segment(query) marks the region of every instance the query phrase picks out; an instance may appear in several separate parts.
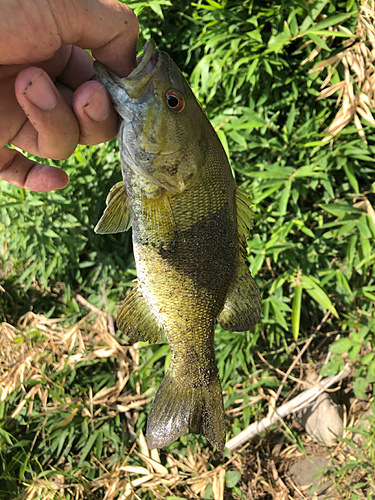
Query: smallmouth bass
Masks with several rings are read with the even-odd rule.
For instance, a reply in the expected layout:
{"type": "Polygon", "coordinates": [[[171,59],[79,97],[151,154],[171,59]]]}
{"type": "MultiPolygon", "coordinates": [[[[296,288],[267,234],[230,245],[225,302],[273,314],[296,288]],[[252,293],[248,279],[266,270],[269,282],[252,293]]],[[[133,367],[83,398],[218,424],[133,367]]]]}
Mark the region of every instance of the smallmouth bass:
{"type": "Polygon", "coordinates": [[[162,342],[166,334],[171,352],[171,363],[154,399],[148,418],[146,437],[149,448],[160,448],[172,443],[187,431],[205,436],[211,444],[223,451],[226,435],[221,386],[214,351],[214,329],[216,320],[227,331],[245,331],[251,329],[259,319],[261,311],[260,292],[248,269],[246,254],[246,236],[250,228],[249,201],[244,193],[235,186],[228,160],[216,133],[179,69],[167,54],[158,50],[153,41],[148,40],[133,72],[126,78],[119,77],[96,61],[95,66],[99,80],[104,84],[120,116],[119,141],[123,180],[112,188],[107,199],[107,207],[95,230],[99,234],[121,232],[132,226],[133,247],[137,270],[137,279],[118,316],[117,326],[134,341],[162,342]]]}

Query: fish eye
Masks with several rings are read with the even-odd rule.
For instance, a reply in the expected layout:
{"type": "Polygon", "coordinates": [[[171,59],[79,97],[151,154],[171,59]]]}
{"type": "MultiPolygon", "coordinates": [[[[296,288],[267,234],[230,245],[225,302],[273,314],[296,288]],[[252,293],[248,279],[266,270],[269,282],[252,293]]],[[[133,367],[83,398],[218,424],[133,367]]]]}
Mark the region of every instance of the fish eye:
{"type": "Polygon", "coordinates": [[[165,94],[167,103],[170,109],[175,113],[179,113],[184,109],[185,105],[184,99],[183,98],[180,94],[175,91],[171,90],[170,90],[165,94]]]}

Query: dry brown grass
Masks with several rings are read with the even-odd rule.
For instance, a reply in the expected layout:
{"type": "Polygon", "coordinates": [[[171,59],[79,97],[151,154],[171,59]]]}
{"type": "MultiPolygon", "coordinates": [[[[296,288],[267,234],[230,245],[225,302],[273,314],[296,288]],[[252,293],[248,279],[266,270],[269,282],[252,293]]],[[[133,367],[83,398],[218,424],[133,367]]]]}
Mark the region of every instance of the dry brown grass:
{"type": "MultiPolygon", "coordinates": [[[[371,108],[375,108],[375,0],[364,0],[359,8],[358,17],[355,33],[351,33],[346,27],[338,26],[341,31],[354,36],[343,43],[343,50],[334,56],[316,65],[310,72],[320,71],[327,69],[328,74],[321,87],[321,91],[318,99],[323,99],[332,95],[337,92],[339,93],[336,104],[339,109],[331,125],[323,131],[326,136],[322,141],[329,141],[353,120],[361,138],[367,143],[360,117],[375,127],[375,120],[371,108]],[[344,69],[344,79],[337,83],[331,84],[333,71],[341,65],[344,69]]],[[[312,60],[320,51],[317,47],[312,52],[308,60],[312,60]]]]}

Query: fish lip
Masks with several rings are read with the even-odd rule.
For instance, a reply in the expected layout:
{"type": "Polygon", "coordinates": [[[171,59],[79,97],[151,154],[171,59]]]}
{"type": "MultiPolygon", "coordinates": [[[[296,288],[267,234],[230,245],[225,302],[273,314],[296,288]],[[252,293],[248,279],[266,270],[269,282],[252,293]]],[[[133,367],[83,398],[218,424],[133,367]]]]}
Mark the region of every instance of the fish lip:
{"type": "Polygon", "coordinates": [[[159,53],[155,43],[152,39],[148,39],[143,47],[143,51],[136,59],[136,65],[132,72],[127,77],[121,77],[110,70],[103,64],[98,61],[94,61],[94,67],[99,76],[99,80],[104,79],[110,82],[112,81],[115,85],[122,86],[123,81],[135,79],[147,73],[151,70],[156,67],[159,59],[159,53]]]}
{"type": "Polygon", "coordinates": [[[122,79],[117,75],[111,71],[102,63],[96,60],[95,60],[93,64],[94,64],[94,68],[96,72],[96,79],[106,86],[115,84],[116,85],[120,85],[122,79]]]}
{"type": "Polygon", "coordinates": [[[143,73],[147,73],[149,69],[152,69],[147,66],[155,67],[158,61],[159,54],[155,43],[152,39],[148,39],[143,47],[143,51],[136,59],[136,66],[133,70],[128,76],[127,78],[133,78],[139,76],[143,73]]]}

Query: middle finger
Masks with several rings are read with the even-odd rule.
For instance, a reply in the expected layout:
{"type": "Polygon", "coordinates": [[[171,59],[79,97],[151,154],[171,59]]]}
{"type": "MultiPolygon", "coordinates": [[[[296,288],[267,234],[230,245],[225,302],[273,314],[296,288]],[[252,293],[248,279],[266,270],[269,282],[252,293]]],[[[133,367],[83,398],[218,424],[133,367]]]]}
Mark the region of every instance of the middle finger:
{"type": "Polygon", "coordinates": [[[33,67],[23,70],[16,78],[15,87],[16,97],[24,112],[29,119],[14,137],[9,140],[13,144],[35,155],[46,158],[63,159],[70,156],[78,143],[79,135],[79,127],[78,120],[69,106],[50,78],[42,69],[33,67]]]}

